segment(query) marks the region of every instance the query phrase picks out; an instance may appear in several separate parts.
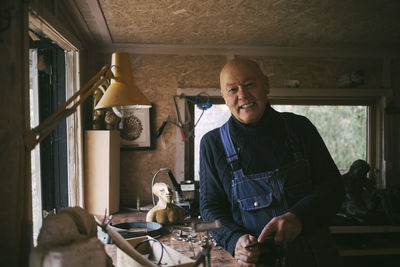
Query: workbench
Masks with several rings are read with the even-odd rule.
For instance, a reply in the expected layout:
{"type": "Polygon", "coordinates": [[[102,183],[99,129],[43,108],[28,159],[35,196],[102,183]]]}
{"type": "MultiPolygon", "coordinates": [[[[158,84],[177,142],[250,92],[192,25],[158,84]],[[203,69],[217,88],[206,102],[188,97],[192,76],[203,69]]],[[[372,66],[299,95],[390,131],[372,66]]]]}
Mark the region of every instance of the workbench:
{"type": "MultiPolygon", "coordinates": [[[[156,238],[165,245],[193,259],[194,259],[201,249],[201,246],[198,241],[202,240],[205,235],[205,232],[200,232],[196,233],[191,229],[190,225],[193,220],[189,220],[182,225],[166,226],[163,227],[161,236],[156,238]],[[189,234],[194,238],[191,240],[185,237],[189,234]]],[[[221,246],[213,245],[211,252],[211,265],[217,267],[229,267],[238,266],[236,260],[223,248],[221,246]]],[[[125,212],[113,215],[112,224],[117,224],[127,222],[145,221],[146,212],[140,212],[134,211],[132,212],[125,212]]],[[[111,257],[115,266],[117,266],[116,245],[112,244],[105,245],[107,254],[111,257]]]]}
{"type": "MultiPolygon", "coordinates": [[[[399,238],[400,230],[400,226],[331,226],[330,229],[332,234],[338,245],[339,253],[342,257],[344,266],[361,266],[365,267],[374,266],[400,266],[400,260],[399,256],[400,252],[400,243],[399,238]],[[385,241],[381,241],[381,246],[366,247],[360,242],[365,241],[365,235],[369,236],[374,235],[378,236],[383,234],[392,236],[391,242],[385,241]],[[354,246],[349,246],[349,241],[354,240],[350,243],[354,246]],[[385,262],[390,265],[384,265],[385,262]]],[[[189,224],[185,225],[167,226],[163,227],[163,233],[158,239],[164,244],[185,255],[192,258],[200,252],[201,246],[197,243],[192,243],[184,241],[180,241],[177,235],[181,229],[186,234],[189,224]]],[[[225,250],[219,246],[213,246],[211,253],[211,263],[213,267],[224,267],[237,266],[236,260],[225,250]]],[[[124,212],[113,216],[112,224],[116,224],[125,222],[140,221],[145,221],[146,212],[124,212]]],[[[116,245],[106,245],[106,250],[113,260],[115,266],[116,264],[116,245]]],[[[193,233],[192,234],[203,235],[206,233],[193,233]]]]}

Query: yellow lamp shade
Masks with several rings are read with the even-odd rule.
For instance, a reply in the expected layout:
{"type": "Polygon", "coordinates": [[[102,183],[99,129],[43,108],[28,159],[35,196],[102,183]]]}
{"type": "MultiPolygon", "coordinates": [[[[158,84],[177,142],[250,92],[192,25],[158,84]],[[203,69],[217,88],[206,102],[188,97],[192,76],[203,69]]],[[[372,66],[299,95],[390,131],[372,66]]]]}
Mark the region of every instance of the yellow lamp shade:
{"type": "Polygon", "coordinates": [[[112,54],[112,62],[111,69],[113,73],[114,77],[111,79],[111,83],[98,103],[95,108],[100,109],[110,108],[120,106],[132,106],[132,108],[150,108],[151,104],[135,85],[133,79],[130,62],[129,53],[117,52],[112,54]]]}

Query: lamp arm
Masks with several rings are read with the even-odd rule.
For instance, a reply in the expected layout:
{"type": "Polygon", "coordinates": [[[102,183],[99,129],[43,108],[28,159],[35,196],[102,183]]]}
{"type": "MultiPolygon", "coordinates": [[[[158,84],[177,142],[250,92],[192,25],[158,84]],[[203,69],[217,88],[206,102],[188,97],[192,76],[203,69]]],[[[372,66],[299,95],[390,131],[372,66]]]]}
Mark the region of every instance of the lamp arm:
{"type": "Polygon", "coordinates": [[[77,107],[81,104],[102,84],[109,79],[113,77],[110,67],[106,65],[97,73],[78,91],[74,94],[54,113],[36,127],[32,129],[28,130],[24,133],[24,141],[25,147],[31,150],[39,143],[51,133],[58,125],[61,121],[76,111],[77,107]],[[68,108],[69,105],[79,96],[79,100],[70,107],[68,108]]]}

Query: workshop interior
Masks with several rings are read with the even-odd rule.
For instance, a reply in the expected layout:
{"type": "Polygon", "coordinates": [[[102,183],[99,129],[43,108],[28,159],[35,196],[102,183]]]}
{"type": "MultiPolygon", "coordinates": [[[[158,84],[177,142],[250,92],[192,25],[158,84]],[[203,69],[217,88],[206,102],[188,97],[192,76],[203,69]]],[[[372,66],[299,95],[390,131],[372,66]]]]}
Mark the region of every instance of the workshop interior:
{"type": "MultiPolygon", "coordinates": [[[[346,192],[345,200],[329,227],[345,266],[400,266],[400,27],[398,21],[400,2],[395,0],[379,1],[256,1],[178,0],[174,1],[38,0],[3,0],[0,9],[0,43],[2,87],[1,149],[2,184],[0,188],[2,204],[1,225],[4,230],[1,260],[7,266],[236,266],[236,260],[213,239],[211,232],[221,227],[220,221],[203,221],[200,212],[199,146],[202,136],[226,122],[231,115],[220,93],[219,72],[228,61],[238,57],[254,60],[269,78],[270,91],[268,97],[271,106],[278,111],[299,113],[309,118],[319,131],[341,173],[346,192]]],[[[266,242],[268,249],[274,250],[274,242],[266,242]]]]}

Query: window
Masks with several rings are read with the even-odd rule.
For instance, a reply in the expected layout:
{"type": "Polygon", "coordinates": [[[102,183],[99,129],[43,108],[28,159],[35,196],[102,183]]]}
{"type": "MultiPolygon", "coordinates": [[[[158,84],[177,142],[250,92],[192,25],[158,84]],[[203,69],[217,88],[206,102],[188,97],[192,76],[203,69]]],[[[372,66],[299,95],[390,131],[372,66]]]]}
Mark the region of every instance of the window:
{"type": "Polygon", "coordinates": [[[357,106],[350,106],[334,105],[330,106],[314,105],[273,105],[275,109],[282,112],[292,112],[306,117],[314,124],[324,141],[332,157],[340,171],[344,172],[348,170],[350,166],[355,160],[360,159],[367,160],[368,148],[367,144],[368,142],[368,107],[359,105],[357,106]]]}
{"type": "MultiPolygon", "coordinates": [[[[31,68],[38,77],[34,79],[38,84],[32,85],[32,93],[37,96],[36,100],[31,107],[38,110],[38,117],[39,123],[46,119],[55,112],[66,100],[65,63],[65,51],[56,44],[47,38],[41,37],[40,40],[34,41],[32,40],[30,44],[32,60],[38,63],[31,68]]],[[[67,140],[66,121],[62,121],[52,133],[39,144],[40,150],[40,161],[42,196],[42,206],[44,210],[49,211],[68,206],[67,151],[67,140]]]]}
{"type": "MultiPolygon", "coordinates": [[[[31,151],[32,197],[33,240],[36,245],[36,239],[42,224],[43,211],[54,212],[64,207],[78,205],[82,206],[82,161],[80,115],[80,109],[60,123],[56,129],[31,151]]],[[[75,46],[62,37],[63,35],[57,32],[42,19],[31,13],[29,18],[30,26],[29,72],[30,80],[30,110],[31,128],[35,127],[52,114],[70,97],[77,91],[79,82],[78,75],[78,51],[75,46]]]]}
{"type": "MultiPolygon", "coordinates": [[[[42,223],[42,199],[40,163],[40,146],[36,146],[31,152],[31,166],[32,198],[32,209],[33,229],[33,233],[34,237],[33,239],[36,245],[37,236],[40,230],[42,223]]],[[[36,49],[29,49],[29,60],[30,94],[30,127],[33,128],[39,124],[38,91],[37,51],[36,49]]]]}
{"type": "MultiPolygon", "coordinates": [[[[321,92],[317,89],[308,89],[307,96],[302,95],[302,91],[294,89],[289,90],[282,88],[271,90],[274,94],[269,96],[271,105],[278,111],[287,111],[306,116],[317,128],[329,150],[336,164],[342,173],[347,171],[352,163],[359,158],[367,161],[378,176],[378,187],[385,188],[383,158],[383,130],[382,109],[385,98],[384,91],[371,90],[369,97],[364,95],[365,91],[354,89],[345,91],[341,89],[324,89],[323,95],[317,96],[321,92]]],[[[219,95],[219,89],[207,89],[213,103],[213,107],[205,111],[194,131],[196,137],[184,144],[186,165],[193,166],[186,170],[182,171],[187,179],[193,178],[199,181],[199,148],[201,137],[208,131],[221,126],[230,117],[230,112],[219,95]]],[[[179,89],[178,94],[187,92],[186,96],[194,96],[199,92],[205,91],[205,89],[179,89]]],[[[202,111],[192,106],[188,108],[193,112],[193,121],[197,121],[202,111]]],[[[180,153],[178,149],[178,158],[180,153]]],[[[178,172],[180,171],[178,163],[178,172]]]]}
{"type": "MultiPolygon", "coordinates": [[[[42,212],[37,208],[41,206],[43,210],[50,212],[68,206],[68,187],[67,154],[67,141],[66,120],[58,125],[56,129],[39,144],[32,153],[32,176],[33,200],[40,201],[40,205],[34,207],[35,217],[42,212]]],[[[32,126],[34,127],[47,118],[53,113],[57,111],[58,107],[66,101],[65,64],[65,51],[49,39],[42,37],[38,41],[31,40],[30,45],[30,76],[31,85],[30,89],[31,109],[31,116],[32,126]]],[[[36,224],[34,230],[38,230],[36,224]]]]}
{"type": "MultiPolygon", "coordinates": [[[[194,176],[195,180],[199,180],[199,163],[200,143],[202,136],[211,130],[217,128],[221,126],[228,120],[231,115],[229,108],[224,104],[213,104],[210,108],[206,110],[198,123],[195,128],[194,147],[194,176]]],[[[202,113],[202,110],[195,108],[194,116],[194,120],[197,121],[202,113]]]]}
{"type": "MultiPolygon", "coordinates": [[[[274,105],[273,108],[282,112],[291,112],[305,116],[315,125],[328,148],[336,164],[341,171],[346,171],[355,160],[360,159],[367,160],[367,136],[368,126],[367,122],[368,106],[331,106],[283,105],[274,105]]],[[[207,132],[215,128],[219,127],[229,119],[230,115],[229,109],[223,104],[217,104],[205,112],[195,129],[195,179],[199,180],[199,149],[201,137],[207,132]]],[[[195,108],[195,122],[201,114],[201,110],[195,108]]]]}

